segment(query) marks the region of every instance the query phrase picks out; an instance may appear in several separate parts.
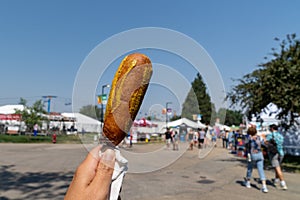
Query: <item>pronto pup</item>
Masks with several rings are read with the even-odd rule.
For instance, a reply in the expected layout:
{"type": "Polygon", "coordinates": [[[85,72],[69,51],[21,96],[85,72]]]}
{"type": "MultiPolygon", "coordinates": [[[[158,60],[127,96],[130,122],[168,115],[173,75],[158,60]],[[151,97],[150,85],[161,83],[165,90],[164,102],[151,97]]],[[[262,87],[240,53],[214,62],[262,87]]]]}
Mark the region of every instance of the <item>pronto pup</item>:
{"type": "Polygon", "coordinates": [[[111,88],[106,108],[103,131],[104,135],[115,145],[117,145],[122,141],[129,131],[133,121],[135,118],[142,103],[145,94],[149,84],[150,79],[152,75],[152,65],[150,59],[146,55],[138,53],[134,53],[125,57],[122,61],[114,77],[111,88]]]}

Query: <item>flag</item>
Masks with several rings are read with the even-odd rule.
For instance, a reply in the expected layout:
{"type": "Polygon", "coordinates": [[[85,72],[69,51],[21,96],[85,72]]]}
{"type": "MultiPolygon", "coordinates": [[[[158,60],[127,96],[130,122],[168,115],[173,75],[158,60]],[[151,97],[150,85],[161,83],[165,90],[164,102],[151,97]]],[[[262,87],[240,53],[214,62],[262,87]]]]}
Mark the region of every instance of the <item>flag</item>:
{"type": "Polygon", "coordinates": [[[97,100],[98,104],[107,104],[107,94],[102,94],[104,95],[98,95],[97,100]]]}
{"type": "Polygon", "coordinates": [[[98,104],[102,104],[102,96],[100,94],[97,98],[97,100],[98,104]]]}

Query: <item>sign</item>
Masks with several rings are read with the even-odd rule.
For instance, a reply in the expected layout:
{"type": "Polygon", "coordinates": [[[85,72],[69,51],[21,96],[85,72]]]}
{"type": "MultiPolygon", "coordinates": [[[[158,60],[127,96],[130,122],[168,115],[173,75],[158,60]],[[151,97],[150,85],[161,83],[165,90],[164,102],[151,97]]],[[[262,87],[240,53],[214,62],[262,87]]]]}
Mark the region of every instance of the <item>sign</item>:
{"type": "Polygon", "coordinates": [[[194,121],[198,120],[197,119],[197,115],[195,114],[192,115],[194,121]]]}
{"type": "Polygon", "coordinates": [[[102,104],[107,104],[107,94],[103,94],[102,97],[102,104]]]}
{"type": "Polygon", "coordinates": [[[0,120],[13,120],[20,121],[21,119],[21,114],[0,114],[0,120]]]}
{"type": "Polygon", "coordinates": [[[202,117],[202,115],[200,114],[197,115],[197,120],[201,121],[202,117]]]}
{"type": "Polygon", "coordinates": [[[102,94],[104,95],[99,95],[97,98],[98,105],[99,104],[107,104],[107,94],[102,94]]]}
{"type": "Polygon", "coordinates": [[[171,115],[172,113],[172,109],[171,108],[167,108],[167,115],[171,115]]]}

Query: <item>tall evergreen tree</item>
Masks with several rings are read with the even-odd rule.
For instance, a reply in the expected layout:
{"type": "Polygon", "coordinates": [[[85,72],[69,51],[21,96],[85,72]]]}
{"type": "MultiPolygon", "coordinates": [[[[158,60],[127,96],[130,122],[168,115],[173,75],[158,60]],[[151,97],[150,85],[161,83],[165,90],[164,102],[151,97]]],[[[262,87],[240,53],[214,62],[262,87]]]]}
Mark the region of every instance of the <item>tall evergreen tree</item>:
{"type": "Polygon", "coordinates": [[[210,124],[214,122],[214,118],[212,121],[212,110],[215,110],[210,98],[209,94],[207,93],[207,89],[205,84],[202,79],[201,75],[198,73],[196,77],[192,83],[192,87],[189,92],[184,103],[183,102],[182,116],[189,119],[193,119],[193,115],[197,114],[201,114],[202,116],[201,122],[210,124]]]}

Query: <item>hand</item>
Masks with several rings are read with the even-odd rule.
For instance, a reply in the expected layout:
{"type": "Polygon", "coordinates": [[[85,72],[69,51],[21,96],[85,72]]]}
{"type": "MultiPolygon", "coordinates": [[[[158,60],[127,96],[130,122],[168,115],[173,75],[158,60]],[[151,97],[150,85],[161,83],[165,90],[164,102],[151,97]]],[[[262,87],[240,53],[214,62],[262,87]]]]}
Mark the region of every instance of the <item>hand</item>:
{"type": "Polygon", "coordinates": [[[93,149],[87,156],[85,160],[80,164],[76,171],[72,181],[66,194],[64,200],[84,200],[88,199],[95,200],[106,200],[109,192],[115,161],[115,154],[113,150],[109,149],[106,150],[100,158],[99,156],[99,152],[102,146],[98,146],[93,149]]]}

